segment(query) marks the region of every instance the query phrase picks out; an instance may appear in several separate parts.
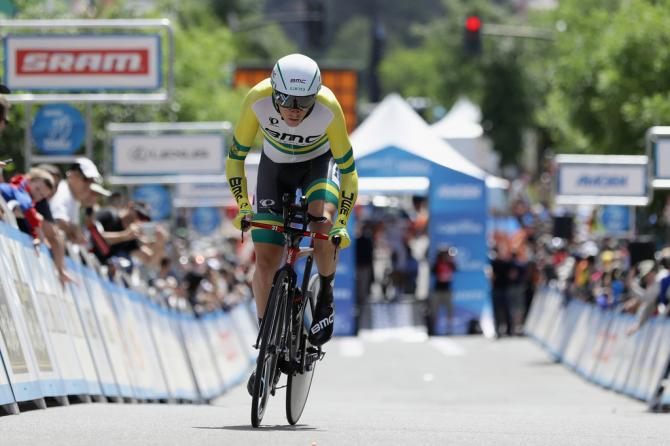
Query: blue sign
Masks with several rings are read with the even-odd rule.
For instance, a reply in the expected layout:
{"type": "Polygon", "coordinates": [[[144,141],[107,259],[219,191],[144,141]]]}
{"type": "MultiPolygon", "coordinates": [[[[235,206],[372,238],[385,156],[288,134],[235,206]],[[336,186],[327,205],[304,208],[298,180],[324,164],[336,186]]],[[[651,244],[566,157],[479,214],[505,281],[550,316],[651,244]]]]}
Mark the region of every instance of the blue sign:
{"type": "Polygon", "coordinates": [[[36,115],[31,128],[32,135],[34,143],[41,153],[52,155],[69,155],[77,152],[84,142],[86,133],[86,124],[84,119],[78,109],[66,104],[48,104],[40,108],[36,115]]]}
{"type": "Polygon", "coordinates": [[[138,187],[133,191],[132,200],[137,201],[142,201],[148,204],[151,210],[151,214],[152,220],[164,220],[169,218],[171,214],[171,197],[168,189],[159,185],[143,185],[138,187]]]}
{"type": "Polygon", "coordinates": [[[221,223],[221,213],[219,208],[211,207],[201,207],[193,209],[191,216],[191,223],[197,232],[203,235],[208,235],[218,229],[221,223]]]}
{"type": "Polygon", "coordinates": [[[601,219],[604,229],[607,234],[624,234],[631,230],[631,218],[630,207],[610,205],[603,207],[601,219]]]}

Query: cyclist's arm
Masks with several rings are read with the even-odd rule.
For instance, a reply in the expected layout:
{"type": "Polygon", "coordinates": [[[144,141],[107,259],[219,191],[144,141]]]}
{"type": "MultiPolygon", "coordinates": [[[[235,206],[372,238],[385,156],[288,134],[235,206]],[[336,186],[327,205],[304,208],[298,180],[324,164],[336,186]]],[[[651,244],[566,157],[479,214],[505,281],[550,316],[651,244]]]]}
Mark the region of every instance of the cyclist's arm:
{"type": "Polygon", "coordinates": [[[333,119],[327,130],[331,151],[340,171],[340,191],[338,205],[337,216],[335,224],[339,226],[346,227],[350,214],[353,210],[356,200],[358,192],[358,176],[356,170],[352,147],[349,139],[345,119],[340,104],[332,93],[326,96],[326,97],[329,109],[334,113],[333,119]]]}
{"type": "Polygon", "coordinates": [[[235,129],[233,142],[230,148],[226,162],[226,176],[232,193],[237,203],[240,210],[251,210],[248,196],[247,181],[244,164],[247,155],[258,131],[259,127],[258,120],[251,106],[259,99],[259,90],[255,87],[249,91],[245,98],[242,107],[240,118],[235,129]]]}

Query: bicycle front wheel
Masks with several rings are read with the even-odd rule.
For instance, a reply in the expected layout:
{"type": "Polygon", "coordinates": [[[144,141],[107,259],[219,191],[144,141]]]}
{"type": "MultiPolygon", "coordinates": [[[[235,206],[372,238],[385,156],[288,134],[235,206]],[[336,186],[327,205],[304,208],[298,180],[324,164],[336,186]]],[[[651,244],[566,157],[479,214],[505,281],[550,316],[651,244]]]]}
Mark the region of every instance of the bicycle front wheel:
{"type": "Polygon", "coordinates": [[[288,275],[284,272],[280,272],[276,279],[271,292],[264,315],[260,346],[255,375],[254,389],[252,399],[251,419],[253,427],[259,427],[265,412],[268,396],[273,390],[277,376],[280,372],[277,367],[280,351],[281,334],[284,317],[284,310],[288,280],[288,275]]]}
{"type": "Polygon", "coordinates": [[[318,360],[317,354],[309,351],[313,348],[307,339],[312,320],[312,312],[316,296],[317,296],[320,289],[320,282],[318,274],[314,274],[310,279],[308,288],[310,297],[303,307],[302,312],[301,319],[303,323],[296,340],[300,354],[301,364],[300,370],[289,375],[287,384],[286,407],[286,413],[288,422],[292,425],[296,424],[300,418],[305,407],[311,386],[315,367],[318,360]]]}

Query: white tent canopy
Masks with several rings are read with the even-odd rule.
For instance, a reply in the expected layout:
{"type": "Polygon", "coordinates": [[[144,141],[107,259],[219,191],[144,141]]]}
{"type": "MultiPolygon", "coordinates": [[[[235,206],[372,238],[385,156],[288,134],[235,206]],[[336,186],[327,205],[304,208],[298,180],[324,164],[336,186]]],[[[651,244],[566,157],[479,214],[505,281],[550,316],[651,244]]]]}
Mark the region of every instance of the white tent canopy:
{"type": "Polygon", "coordinates": [[[466,98],[460,98],[443,118],[431,126],[434,131],[443,139],[474,139],[482,137],[484,133],[481,124],[481,111],[478,106],[466,98]]]}
{"type": "Polygon", "coordinates": [[[451,145],[440,138],[399,94],[391,94],[384,99],[352,134],[351,138],[355,159],[358,160],[375,152],[391,147],[396,147],[440,165],[476,178],[485,180],[488,174],[456,151],[451,145]]]}

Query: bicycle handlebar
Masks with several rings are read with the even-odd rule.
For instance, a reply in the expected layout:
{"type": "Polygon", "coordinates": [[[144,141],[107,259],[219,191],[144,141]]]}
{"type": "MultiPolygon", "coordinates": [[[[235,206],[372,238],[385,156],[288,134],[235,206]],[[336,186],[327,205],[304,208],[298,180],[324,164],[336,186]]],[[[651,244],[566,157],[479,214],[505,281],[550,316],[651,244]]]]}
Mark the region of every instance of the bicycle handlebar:
{"type": "MultiPolygon", "coordinates": [[[[252,227],[271,230],[281,233],[286,233],[284,226],[280,225],[275,225],[259,222],[250,221],[246,220],[242,220],[241,223],[242,231],[246,231],[252,227]]],[[[293,228],[296,234],[304,236],[322,240],[329,240],[329,236],[326,234],[316,232],[306,231],[302,231],[298,229],[293,228]]],[[[341,237],[336,235],[333,239],[333,244],[338,247],[341,242],[341,237]]]]}

